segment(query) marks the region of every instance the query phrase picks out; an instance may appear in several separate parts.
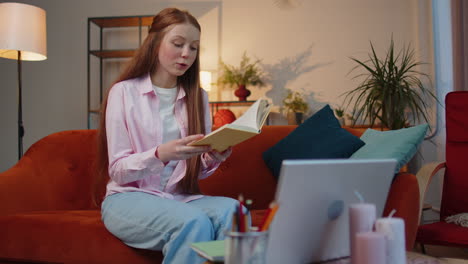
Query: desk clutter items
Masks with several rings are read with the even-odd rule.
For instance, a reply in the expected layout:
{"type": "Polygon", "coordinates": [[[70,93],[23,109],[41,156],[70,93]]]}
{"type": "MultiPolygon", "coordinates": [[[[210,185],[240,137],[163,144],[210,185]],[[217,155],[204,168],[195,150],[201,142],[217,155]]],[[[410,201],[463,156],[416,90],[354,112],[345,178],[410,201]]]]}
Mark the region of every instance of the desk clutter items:
{"type": "Polygon", "coordinates": [[[388,264],[399,263],[405,263],[406,258],[405,243],[406,245],[405,236],[405,231],[404,222],[402,218],[391,217],[396,210],[393,210],[389,217],[381,218],[377,219],[375,226],[375,232],[385,235],[386,251],[386,262],[384,262],[388,264]]]}
{"type": "Polygon", "coordinates": [[[405,233],[404,221],[400,218],[396,218],[392,217],[396,210],[393,210],[388,217],[376,219],[376,212],[375,205],[369,203],[365,203],[361,195],[357,192],[355,192],[361,202],[349,205],[350,255],[350,264],[406,264],[405,233]]]}
{"type": "MultiPolygon", "coordinates": [[[[361,233],[365,233],[367,234],[372,231],[374,223],[376,219],[376,208],[374,204],[366,203],[361,199],[361,203],[351,204],[349,207],[349,219],[350,241],[350,246],[351,264],[364,264],[359,262],[358,262],[358,246],[357,235],[361,233]]],[[[366,243],[366,240],[363,236],[358,242],[366,243]]],[[[363,251],[367,251],[368,249],[364,247],[359,248],[359,250],[363,251]]],[[[371,238],[371,240],[376,240],[376,238],[371,238]]]]}
{"type": "Polygon", "coordinates": [[[250,226],[250,209],[252,204],[252,200],[248,199],[244,201],[244,197],[241,194],[238,199],[239,202],[232,219],[232,226],[231,230],[225,230],[226,240],[200,242],[191,244],[191,248],[201,256],[212,262],[224,262],[226,264],[266,264],[266,254],[268,239],[268,229],[279,207],[278,203],[272,202],[262,221],[260,226],[250,226]]]}
{"type": "Polygon", "coordinates": [[[190,247],[202,257],[212,262],[220,262],[224,261],[225,251],[225,241],[223,240],[216,240],[212,241],[208,241],[192,243],[190,247]]]}
{"type": "MultiPolygon", "coordinates": [[[[407,262],[405,263],[410,264],[447,264],[452,263],[444,259],[440,259],[426,255],[422,255],[419,253],[408,251],[406,254],[407,262]]],[[[329,264],[350,264],[350,258],[344,258],[342,259],[334,260],[326,262],[324,263],[329,264]]],[[[459,263],[466,263],[464,262],[459,262],[457,261],[452,264],[459,263]]],[[[380,263],[374,263],[377,264],[382,264],[380,263]]]]}
{"type": "Polygon", "coordinates": [[[260,226],[254,227],[250,225],[250,209],[252,201],[247,199],[244,203],[244,199],[241,194],[238,199],[239,203],[236,211],[233,215],[232,227],[231,231],[226,231],[225,254],[225,264],[232,264],[244,263],[251,264],[266,264],[266,253],[268,238],[268,229],[278,209],[278,204],[273,202],[270,206],[267,213],[264,217],[260,226]]]}
{"type": "Polygon", "coordinates": [[[385,262],[385,250],[386,252],[385,243],[385,239],[384,235],[379,233],[370,231],[371,232],[362,232],[356,233],[355,238],[355,254],[351,257],[352,263],[367,264],[384,264],[383,259],[385,262]]]}
{"type": "Polygon", "coordinates": [[[253,231],[248,232],[226,232],[225,249],[225,264],[266,264],[266,253],[268,238],[268,231],[259,232],[253,231]]]}

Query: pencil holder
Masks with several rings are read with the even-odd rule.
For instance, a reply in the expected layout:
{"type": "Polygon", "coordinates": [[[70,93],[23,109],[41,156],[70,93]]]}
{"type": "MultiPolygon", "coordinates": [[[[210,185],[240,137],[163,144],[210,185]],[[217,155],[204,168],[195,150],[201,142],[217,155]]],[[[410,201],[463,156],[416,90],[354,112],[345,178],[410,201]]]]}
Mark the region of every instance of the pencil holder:
{"type": "Polygon", "coordinates": [[[266,253],[268,238],[268,231],[260,232],[238,232],[226,231],[225,264],[266,264],[266,253]]]}

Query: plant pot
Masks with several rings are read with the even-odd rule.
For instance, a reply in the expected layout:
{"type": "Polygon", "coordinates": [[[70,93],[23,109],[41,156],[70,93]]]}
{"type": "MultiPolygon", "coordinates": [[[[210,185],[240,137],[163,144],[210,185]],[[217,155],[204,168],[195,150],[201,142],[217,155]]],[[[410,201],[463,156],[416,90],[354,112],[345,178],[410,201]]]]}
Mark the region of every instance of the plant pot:
{"type": "Polygon", "coordinates": [[[345,126],[346,125],[345,118],[343,117],[337,117],[338,120],[341,126],[345,126]]]}
{"type": "Polygon", "coordinates": [[[239,101],[246,101],[248,96],[251,94],[251,91],[247,89],[246,89],[245,85],[240,85],[239,84],[238,89],[236,89],[234,94],[239,98],[239,101]]]}

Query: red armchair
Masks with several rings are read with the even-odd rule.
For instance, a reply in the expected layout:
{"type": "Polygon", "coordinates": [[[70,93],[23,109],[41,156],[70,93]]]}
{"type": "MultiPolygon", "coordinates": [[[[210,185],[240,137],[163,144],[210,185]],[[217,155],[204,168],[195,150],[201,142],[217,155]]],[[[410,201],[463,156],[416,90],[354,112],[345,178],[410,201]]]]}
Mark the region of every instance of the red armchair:
{"type": "Polygon", "coordinates": [[[440,213],[440,220],[434,223],[422,225],[418,228],[417,235],[417,242],[423,244],[438,245],[468,248],[468,228],[451,223],[445,222],[446,217],[462,213],[468,213],[468,165],[468,91],[457,91],[448,93],[445,100],[446,104],[446,161],[439,163],[431,163],[424,166],[417,175],[418,180],[420,184],[421,196],[421,204],[424,200],[425,194],[431,180],[439,170],[445,168],[440,213]]]}

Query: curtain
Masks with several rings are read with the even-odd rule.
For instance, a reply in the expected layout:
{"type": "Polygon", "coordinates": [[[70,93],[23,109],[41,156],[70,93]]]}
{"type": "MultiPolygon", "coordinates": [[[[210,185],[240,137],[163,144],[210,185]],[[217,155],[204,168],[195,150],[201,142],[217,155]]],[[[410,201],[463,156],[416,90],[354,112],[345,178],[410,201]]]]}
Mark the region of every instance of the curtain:
{"type": "Polygon", "coordinates": [[[468,26],[468,4],[466,0],[451,0],[452,24],[452,36],[453,48],[454,90],[468,90],[468,31],[467,33],[468,26]]]}

